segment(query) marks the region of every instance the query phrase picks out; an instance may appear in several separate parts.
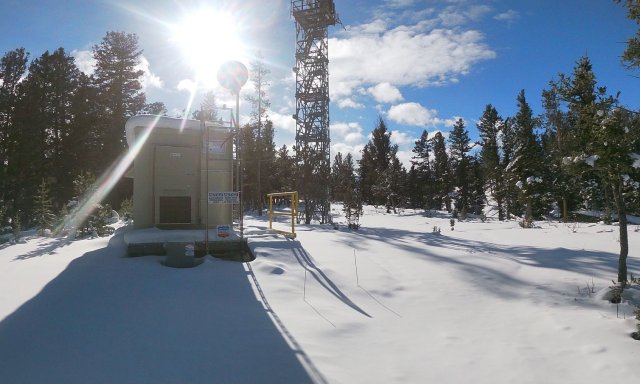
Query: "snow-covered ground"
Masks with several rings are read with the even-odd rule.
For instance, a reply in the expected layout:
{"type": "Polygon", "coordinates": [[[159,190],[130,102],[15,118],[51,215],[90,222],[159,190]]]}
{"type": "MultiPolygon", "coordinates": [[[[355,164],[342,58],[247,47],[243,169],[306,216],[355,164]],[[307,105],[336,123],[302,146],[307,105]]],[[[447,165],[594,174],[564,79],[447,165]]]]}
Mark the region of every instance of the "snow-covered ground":
{"type": "MultiPolygon", "coordinates": [[[[640,343],[628,336],[636,327],[632,306],[625,302],[618,307],[601,298],[616,276],[618,227],[599,224],[568,225],[555,222],[537,222],[538,229],[521,229],[516,222],[456,222],[453,232],[445,215],[425,216],[423,212],[405,211],[395,216],[367,206],[360,231],[347,230],[344,225],[300,225],[295,240],[268,233],[265,218],[247,218],[244,226],[257,260],[246,264],[210,258],[194,269],[174,269],[161,266],[159,256],[125,258],[124,227],[109,238],[71,241],[63,239],[28,238],[25,243],[0,245],[0,383],[306,383],[574,383],[633,382],[639,380],[640,343]]],[[[630,272],[640,276],[640,234],[633,225],[630,229],[630,272]]]]}

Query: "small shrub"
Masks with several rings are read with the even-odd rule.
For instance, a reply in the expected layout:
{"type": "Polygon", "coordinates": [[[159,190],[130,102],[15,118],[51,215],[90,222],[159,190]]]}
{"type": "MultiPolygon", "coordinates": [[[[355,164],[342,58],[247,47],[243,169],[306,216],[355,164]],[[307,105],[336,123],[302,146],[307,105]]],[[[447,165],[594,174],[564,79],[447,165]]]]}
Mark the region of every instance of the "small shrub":
{"type": "Polygon", "coordinates": [[[128,199],[124,199],[121,203],[119,214],[123,220],[127,221],[131,219],[133,219],[133,202],[131,198],[126,198],[128,199]]]}
{"type": "Polygon", "coordinates": [[[451,218],[450,221],[450,225],[452,232],[454,229],[455,223],[455,219],[453,218],[451,218]]]}
{"type": "Polygon", "coordinates": [[[613,303],[617,304],[621,303],[622,299],[622,295],[623,289],[622,285],[615,282],[614,283],[613,281],[614,285],[609,287],[610,291],[611,291],[610,302],[613,303]]]}
{"type": "Polygon", "coordinates": [[[525,229],[529,229],[534,227],[534,223],[532,219],[530,218],[523,218],[525,219],[521,219],[518,223],[520,227],[525,229]]]}

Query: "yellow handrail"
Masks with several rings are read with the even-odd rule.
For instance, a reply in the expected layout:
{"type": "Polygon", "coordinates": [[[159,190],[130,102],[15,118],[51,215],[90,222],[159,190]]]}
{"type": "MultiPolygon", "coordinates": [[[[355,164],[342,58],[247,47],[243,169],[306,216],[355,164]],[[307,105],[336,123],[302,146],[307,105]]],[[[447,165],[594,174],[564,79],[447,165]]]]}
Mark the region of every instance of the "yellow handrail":
{"type": "Polygon", "coordinates": [[[288,237],[295,238],[296,236],[295,229],[295,225],[298,209],[299,202],[298,195],[298,191],[292,192],[284,192],[270,193],[266,195],[269,199],[269,209],[268,213],[269,219],[269,229],[279,233],[281,233],[288,237]],[[272,226],[273,216],[291,216],[291,232],[282,231],[278,230],[273,230],[272,226]],[[290,200],[291,213],[273,212],[273,197],[288,197],[290,200]]]}

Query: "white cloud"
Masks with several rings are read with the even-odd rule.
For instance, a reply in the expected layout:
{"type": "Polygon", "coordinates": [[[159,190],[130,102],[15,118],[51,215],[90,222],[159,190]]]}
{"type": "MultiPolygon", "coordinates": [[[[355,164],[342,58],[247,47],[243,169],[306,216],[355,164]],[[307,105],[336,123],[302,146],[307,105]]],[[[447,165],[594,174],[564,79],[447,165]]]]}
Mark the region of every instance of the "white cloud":
{"type": "Polygon", "coordinates": [[[405,103],[392,106],[389,110],[388,113],[389,118],[397,123],[415,126],[422,126],[433,125],[436,118],[437,111],[433,109],[428,109],[417,103],[411,102],[409,103],[405,103]]]}
{"type": "Polygon", "coordinates": [[[438,17],[442,24],[443,25],[449,27],[461,26],[470,21],[478,21],[491,11],[491,7],[484,5],[475,5],[467,8],[463,8],[458,6],[449,6],[439,13],[438,17]]]}
{"type": "Polygon", "coordinates": [[[501,21],[506,21],[510,22],[514,21],[520,17],[520,15],[517,11],[511,10],[507,11],[499,14],[495,16],[494,15],[494,19],[501,21]]]}
{"type": "Polygon", "coordinates": [[[367,89],[368,93],[372,95],[377,102],[382,103],[391,103],[401,101],[403,100],[403,96],[398,88],[392,85],[387,82],[383,82],[367,89]]]}
{"type": "Polygon", "coordinates": [[[362,104],[355,101],[351,98],[346,98],[338,101],[338,107],[341,109],[349,108],[358,109],[363,109],[365,106],[362,104]]]}
{"type": "Polygon", "coordinates": [[[386,23],[379,21],[349,29],[344,38],[331,38],[329,44],[330,56],[331,96],[334,100],[348,97],[361,87],[374,84],[386,83],[393,87],[410,86],[422,87],[446,84],[462,75],[469,73],[472,67],[478,62],[494,58],[496,54],[483,42],[484,38],[482,33],[472,30],[466,31],[447,29],[436,29],[425,31],[422,23],[411,26],[399,26],[389,30],[384,29],[386,23]]]}
{"type": "Polygon", "coordinates": [[[180,91],[187,91],[191,93],[195,92],[197,88],[197,83],[190,79],[183,79],[178,83],[177,88],[180,91]]]}
{"type": "Polygon", "coordinates": [[[390,140],[392,144],[396,144],[400,145],[410,143],[414,143],[417,139],[411,137],[410,134],[396,130],[392,130],[391,133],[390,140]]]}
{"type": "Polygon", "coordinates": [[[293,118],[291,114],[283,114],[269,110],[268,114],[269,118],[272,122],[275,130],[280,130],[291,133],[295,133],[296,129],[296,122],[293,118]]]}
{"type": "Polygon", "coordinates": [[[163,84],[162,80],[156,75],[151,72],[150,67],[149,61],[145,57],[141,55],[139,59],[139,64],[134,68],[137,70],[142,70],[143,72],[142,78],[140,80],[143,90],[151,88],[162,88],[163,84]]]}
{"type": "Polygon", "coordinates": [[[355,162],[361,159],[362,151],[365,146],[361,144],[355,145],[350,145],[342,142],[338,142],[331,146],[331,151],[332,161],[335,156],[338,152],[342,153],[343,157],[348,153],[351,153],[352,156],[355,162]]]}
{"type": "Polygon", "coordinates": [[[413,4],[415,0],[387,0],[386,2],[389,7],[405,8],[413,4]]]}
{"type": "Polygon", "coordinates": [[[392,106],[387,113],[387,117],[396,123],[422,127],[431,126],[453,126],[458,117],[443,119],[437,116],[438,114],[437,110],[426,108],[418,103],[410,102],[392,106]]]}
{"type": "Polygon", "coordinates": [[[396,155],[405,168],[407,169],[411,167],[411,159],[415,154],[410,150],[399,150],[396,155]]]}
{"type": "Polygon", "coordinates": [[[363,132],[363,129],[358,122],[343,123],[342,122],[338,123],[335,123],[330,126],[331,136],[332,134],[332,140],[337,141],[345,142],[350,144],[354,144],[363,143],[365,139],[363,132]]]}
{"type": "Polygon", "coordinates": [[[71,55],[74,59],[76,66],[84,73],[89,76],[89,75],[93,74],[95,70],[96,60],[94,59],[92,51],[86,50],[72,50],[71,55]]]}

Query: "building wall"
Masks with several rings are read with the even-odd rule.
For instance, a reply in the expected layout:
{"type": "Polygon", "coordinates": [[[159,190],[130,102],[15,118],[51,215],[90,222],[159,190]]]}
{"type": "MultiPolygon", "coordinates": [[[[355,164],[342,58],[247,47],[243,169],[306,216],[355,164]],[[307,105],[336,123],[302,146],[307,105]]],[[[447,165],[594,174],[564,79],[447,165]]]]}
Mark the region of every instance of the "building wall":
{"type": "Polygon", "coordinates": [[[232,225],[232,205],[214,204],[207,204],[207,190],[213,192],[224,192],[233,191],[233,179],[232,134],[228,128],[209,126],[209,145],[203,147],[202,142],[207,140],[206,131],[203,139],[200,121],[186,120],[145,116],[137,116],[130,119],[127,125],[127,138],[130,148],[135,148],[138,141],[149,135],[134,159],[132,175],[134,180],[133,187],[133,211],[135,228],[146,228],[155,226],[160,223],[161,217],[177,217],[168,214],[167,201],[185,201],[179,197],[190,197],[190,225],[204,226],[207,216],[210,228],[222,224],[232,225]],[[165,203],[165,211],[161,213],[161,201],[165,203]],[[155,127],[148,133],[150,125],[155,122],[155,127]],[[207,189],[207,174],[209,184],[207,189]]]}

